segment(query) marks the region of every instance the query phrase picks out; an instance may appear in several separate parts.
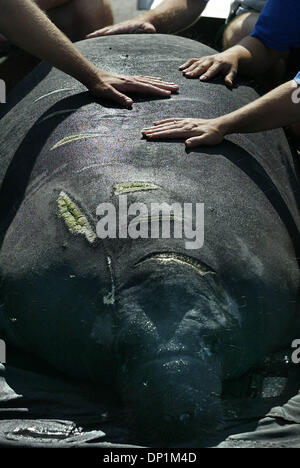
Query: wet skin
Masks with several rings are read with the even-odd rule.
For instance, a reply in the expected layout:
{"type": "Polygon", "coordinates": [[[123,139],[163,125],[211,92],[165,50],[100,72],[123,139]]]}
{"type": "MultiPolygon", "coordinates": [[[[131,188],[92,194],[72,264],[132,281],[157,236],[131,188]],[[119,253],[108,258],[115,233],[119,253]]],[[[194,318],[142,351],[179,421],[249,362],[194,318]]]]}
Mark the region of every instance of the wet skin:
{"type": "Polygon", "coordinates": [[[45,64],[37,71],[42,81],[29,93],[30,81],[24,83],[12,99],[29,92],[1,121],[0,150],[4,157],[1,167],[2,186],[0,197],[2,243],[0,254],[1,301],[4,305],[0,327],[2,336],[15,345],[43,359],[67,375],[94,382],[101,388],[106,387],[120,397],[128,423],[138,427],[146,441],[168,444],[193,437],[201,440],[207,431],[216,432],[222,423],[222,382],[241,376],[269,353],[290,344],[296,330],[296,316],[300,280],[297,260],[299,244],[299,187],[293,158],[282,131],[235,137],[214,149],[201,149],[186,154],[182,143],[148,143],[140,139],[140,130],[155,120],[177,114],[197,117],[201,111],[207,118],[228,112],[254,98],[255,92],[243,85],[231,91],[216,83],[202,84],[187,80],[177,73],[178,66],[189,56],[210,53],[207,48],[191,41],[169,36],[140,36],[137,44],[135,37],[110,37],[81,43],[80,48],[90,59],[113,71],[134,71],[146,75],[151,60],[152,72],[164,70],[166,80],[178,82],[182,93],[168,100],[140,100],[131,111],[93,102],[70,78],[54,70],[45,77],[45,64]],[[98,204],[110,202],[118,209],[120,184],[126,191],[128,203],[143,202],[149,208],[151,202],[205,203],[205,240],[202,249],[186,250],[185,239],[98,239],[96,233],[98,204]]]}

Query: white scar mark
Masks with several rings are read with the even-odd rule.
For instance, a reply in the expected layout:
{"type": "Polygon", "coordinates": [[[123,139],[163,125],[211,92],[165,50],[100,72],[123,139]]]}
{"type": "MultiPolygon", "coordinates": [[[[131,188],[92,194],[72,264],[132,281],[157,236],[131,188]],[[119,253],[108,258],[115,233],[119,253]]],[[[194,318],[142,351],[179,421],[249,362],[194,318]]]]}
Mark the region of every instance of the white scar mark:
{"type": "Polygon", "coordinates": [[[66,137],[59,141],[52,147],[50,151],[51,151],[59,147],[82,139],[93,138],[103,136],[103,134],[101,133],[84,133],[82,134],[77,134],[66,137]]]}
{"type": "Polygon", "coordinates": [[[264,272],[264,265],[259,257],[253,252],[251,252],[249,247],[248,246],[241,238],[237,237],[237,241],[240,247],[240,252],[239,256],[240,260],[244,261],[251,269],[253,271],[259,276],[263,276],[264,272]]]}
{"type": "Polygon", "coordinates": [[[161,187],[153,183],[149,182],[126,182],[128,183],[124,183],[116,184],[114,187],[114,191],[115,195],[121,195],[127,193],[137,192],[140,191],[159,190],[162,188],[161,187]]]}
{"type": "Polygon", "coordinates": [[[38,125],[39,124],[58,115],[62,115],[64,114],[76,112],[79,109],[77,108],[75,109],[67,109],[55,112],[52,113],[46,116],[40,120],[38,121],[38,125]]]}
{"type": "Polygon", "coordinates": [[[34,101],[34,103],[38,102],[43,99],[47,97],[57,93],[61,93],[63,92],[76,90],[76,88],[63,88],[65,89],[61,89],[55,90],[46,94],[41,96],[34,101]]]}
{"type": "Polygon", "coordinates": [[[112,287],[111,292],[108,293],[103,299],[103,303],[106,305],[114,305],[115,303],[115,286],[113,273],[112,266],[112,261],[110,257],[107,257],[107,262],[110,273],[111,279],[111,283],[112,287]]]}
{"type": "MultiPolygon", "coordinates": [[[[172,263],[176,263],[190,267],[196,270],[199,275],[203,276],[207,276],[205,275],[211,274],[216,275],[216,273],[195,259],[187,256],[174,253],[161,253],[159,254],[155,254],[141,261],[150,260],[155,260],[161,263],[165,264],[172,263]]],[[[140,263],[142,262],[137,262],[140,263]]]]}
{"type": "Polygon", "coordinates": [[[59,196],[57,200],[58,210],[59,215],[64,221],[70,233],[77,235],[84,235],[89,243],[93,244],[97,237],[87,219],[78,207],[65,192],[62,191],[59,196]]]}

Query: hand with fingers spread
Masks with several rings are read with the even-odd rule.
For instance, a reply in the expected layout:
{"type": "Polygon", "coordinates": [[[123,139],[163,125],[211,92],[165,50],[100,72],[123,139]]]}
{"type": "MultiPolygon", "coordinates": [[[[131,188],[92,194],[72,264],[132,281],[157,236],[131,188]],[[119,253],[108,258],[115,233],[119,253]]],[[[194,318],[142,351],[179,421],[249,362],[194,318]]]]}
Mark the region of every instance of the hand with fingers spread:
{"type": "Polygon", "coordinates": [[[188,148],[203,145],[216,145],[222,142],[225,133],[222,129],[221,121],[218,119],[212,119],[208,120],[206,119],[184,118],[173,118],[155,122],[153,127],[146,128],[142,130],[142,134],[148,140],[166,140],[184,138],[186,139],[185,143],[188,148]]]}
{"type": "Polygon", "coordinates": [[[86,85],[95,97],[104,97],[112,100],[126,107],[131,107],[133,103],[132,99],[127,96],[126,93],[137,93],[147,95],[158,96],[164,98],[166,98],[170,96],[172,92],[178,91],[178,86],[173,83],[165,82],[160,78],[148,76],[131,76],[121,75],[99,70],[98,76],[95,82],[86,85]]]}
{"type": "Polygon", "coordinates": [[[123,34],[145,34],[147,33],[152,34],[156,33],[156,28],[151,23],[146,21],[142,19],[134,19],[122,22],[115,25],[108,26],[87,35],[87,39],[96,38],[96,37],[112,35],[123,34]]]}
{"type": "Polygon", "coordinates": [[[198,78],[202,81],[207,81],[220,73],[225,76],[224,80],[227,85],[231,87],[238,70],[238,65],[239,59],[233,48],[227,51],[217,54],[200,58],[192,58],[179,67],[179,68],[187,78],[198,78]]]}

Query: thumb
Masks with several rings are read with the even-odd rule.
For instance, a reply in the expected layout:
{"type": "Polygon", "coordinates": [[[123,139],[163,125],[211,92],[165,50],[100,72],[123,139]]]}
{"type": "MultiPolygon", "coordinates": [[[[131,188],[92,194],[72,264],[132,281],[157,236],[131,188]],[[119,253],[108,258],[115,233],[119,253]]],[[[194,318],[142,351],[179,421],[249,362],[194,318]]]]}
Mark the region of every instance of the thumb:
{"type": "Polygon", "coordinates": [[[190,148],[198,146],[205,144],[205,134],[203,134],[203,135],[190,138],[184,142],[187,148],[190,148]]]}
{"type": "Polygon", "coordinates": [[[232,87],[233,86],[233,82],[235,77],[237,73],[237,69],[236,68],[232,66],[229,73],[225,76],[225,82],[228,86],[232,87]]]}
{"type": "Polygon", "coordinates": [[[119,104],[124,107],[131,108],[132,104],[133,104],[133,100],[124,94],[121,93],[111,86],[107,86],[106,89],[100,90],[102,91],[93,92],[94,96],[97,97],[103,97],[113,101],[119,104]]]}
{"type": "Polygon", "coordinates": [[[144,23],[143,27],[142,28],[142,32],[148,33],[151,34],[155,34],[157,32],[155,26],[153,24],[149,23],[144,23]]]}
{"type": "Polygon", "coordinates": [[[97,30],[87,35],[86,36],[85,38],[87,39],[96,38],[100,36],[105,35],[105,34],[109,29],[109,27],[104,27],[106,28],[103,28],[99,30],[97,30]]]}

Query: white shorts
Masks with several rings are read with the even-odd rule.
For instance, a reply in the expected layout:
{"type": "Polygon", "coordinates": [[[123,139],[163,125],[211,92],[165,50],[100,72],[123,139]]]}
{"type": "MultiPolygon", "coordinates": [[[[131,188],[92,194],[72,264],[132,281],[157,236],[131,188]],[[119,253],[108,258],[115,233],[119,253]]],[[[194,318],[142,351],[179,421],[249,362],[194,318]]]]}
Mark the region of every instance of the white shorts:
{"type": "Polygon", "coordinates": [[[234,0],[231,5],[230,17],[240,15],[244,13],[251,12],[260,13],[264,7],[266,3],[267,0],[234,0]]]}

